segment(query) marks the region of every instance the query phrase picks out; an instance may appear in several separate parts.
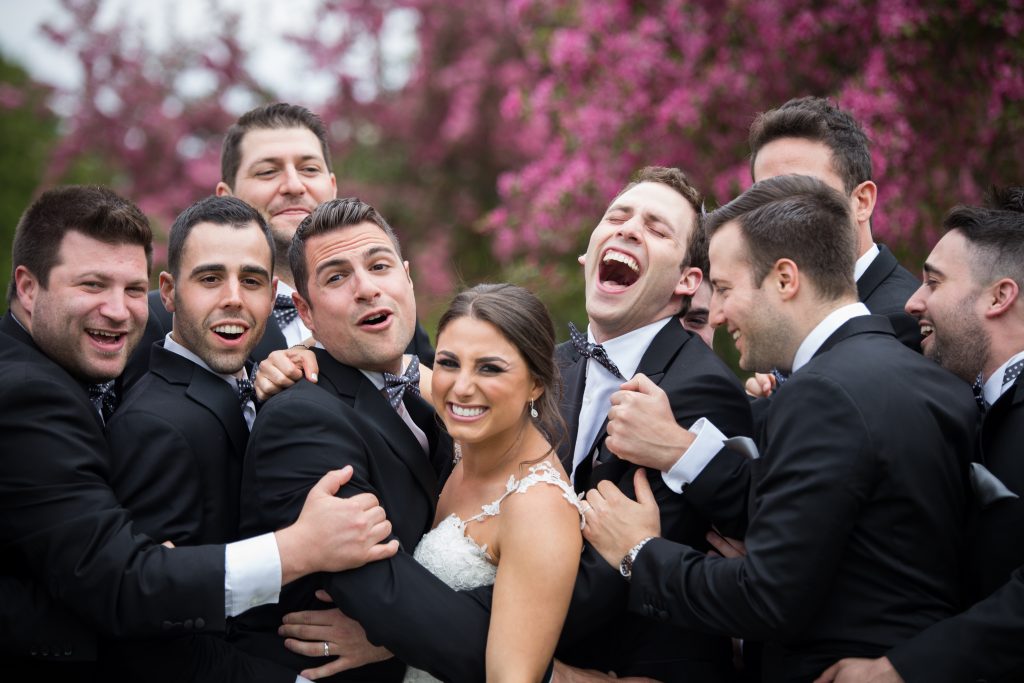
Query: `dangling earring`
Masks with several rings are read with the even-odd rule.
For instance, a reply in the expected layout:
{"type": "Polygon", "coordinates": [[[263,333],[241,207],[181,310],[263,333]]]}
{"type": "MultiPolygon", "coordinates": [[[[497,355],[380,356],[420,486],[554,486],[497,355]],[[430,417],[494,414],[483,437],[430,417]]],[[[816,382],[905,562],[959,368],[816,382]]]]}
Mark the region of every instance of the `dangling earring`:
{"type": "Polygon", "coordinates": [[[530,414],[533,419],[537,419],[539,415],[539,414],[534,405],[534,400],[530,400],[530,414]]]}

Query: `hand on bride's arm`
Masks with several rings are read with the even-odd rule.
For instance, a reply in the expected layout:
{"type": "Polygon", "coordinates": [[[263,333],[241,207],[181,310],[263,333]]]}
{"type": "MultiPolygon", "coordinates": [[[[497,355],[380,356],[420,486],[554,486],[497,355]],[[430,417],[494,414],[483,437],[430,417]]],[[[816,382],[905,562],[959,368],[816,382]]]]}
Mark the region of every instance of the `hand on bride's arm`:
{"type": "MultiPolygon", "coordinates": [[[[372,645],[368,642],[365,632],[359,623],[343,614],[339,609],[324,609],[289,613],[284,616],[282,625],[278,630],[279,635],[284,636],[286,648],[299,654],[312,657],[324,657],[326,649],[328,655],[337,657],[324,665],[302,671],[301,675],[307,679],[316,680],[347,670],[390,658],[392,654],[385,648],[372,645]]],[[[321,601],[334,604],[327,591],[318,590],[315,595],[321,601]]]]}
{"type": "Polygon", "coordinates": [[[587,491],[584,505],[586,524],[583,535],[612,567],[618,568],[623,557],[643,538],[660,536],[660,516],[658,506],[643,469],[639,467],[633,477],[637,500],[633,501],[624,494],[611,482],[606,480],[599,483],[597,488],[587,491]]]}

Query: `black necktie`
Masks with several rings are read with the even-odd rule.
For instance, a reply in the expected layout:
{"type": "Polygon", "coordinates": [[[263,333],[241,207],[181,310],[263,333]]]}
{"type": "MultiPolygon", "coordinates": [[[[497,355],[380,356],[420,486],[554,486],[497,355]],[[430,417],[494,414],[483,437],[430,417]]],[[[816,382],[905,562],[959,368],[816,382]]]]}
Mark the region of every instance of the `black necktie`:
{"type": "Polygon", "coordinates": [[[276,296],[273,312],[273,316],[281,328],[287,327],[298,315],[293,299],[288,295],[280,294],[276,296]]]}
{"type": "Polygon", "coordinates": [[[987,407],[984,395],[984,388],[983,375],[979,373],[972,384],[971,388],[976,402],[980,410],[985,411],[987,407]]]}
{"type": "Polygon", "coordinates": [[[111,380],[107,382],[88,385],[88,389],[89,397],[95,408],[101,415],[105,423],[110,417],[114,411],[117,405],[117,399],[115,387],[115,380],[111,380]]]}
{"type": "Polygon", "coordinates": [[[249,401],[254,399],[254,386],[252,381],[247,377],[238,378],[236,377],[238,397],[240,405],[244,409],[249,401]]]}
{"type": "Polygon", "coordinates": [[[1002,387],[1004,387],[1016,380],[1024,369],[1024,360],[1020,360],[1008,367],[1005,371],[1003,376],[1002,387]]]}
{"type": "Polygon", "coordinates": [[[420,374],[418,356],[412,355],[408,366],[403,374],[397,375],[387,372],[383,372],[385,385],[384,389],[391,407],[397,411],[406,391],[409,390],[418,395],[420,394],[419,386],[420,374]]]}
{"type": "Polygon", "coordinates": [[[580,356],[593,359],[608,370],[612,375],[624,381],[625,379],[616,365],[610,358],[602,345],[590,343],[584,335],[578,330],[574,324],[570,322],[569,327],[570,339],[575,349],[580,356]]]}

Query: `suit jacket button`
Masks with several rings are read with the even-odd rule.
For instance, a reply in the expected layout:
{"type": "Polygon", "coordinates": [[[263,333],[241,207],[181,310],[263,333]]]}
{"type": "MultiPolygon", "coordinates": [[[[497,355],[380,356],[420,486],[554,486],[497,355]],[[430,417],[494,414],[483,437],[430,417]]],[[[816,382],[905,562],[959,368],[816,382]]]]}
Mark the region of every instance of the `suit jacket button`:
{"type": "Polygon", "coordinates": [[[183,624],[183,625],[186,630],[191,630],[193,627],[193,620],[191,619],[186,619],[183,624]]]}
{"type": "Polygon", "coordinates": [[[657,610],[656,613],[657,618],[662,621],[667,621],[669,616],[667,611],[663,610],[657,610]]]}
{"type": "Polygon", "coordinates": [[[194,624],[196,629],[202,629],[205,627],[205,623],[204,619],[200,617],[201,618],[196,618],[194,624]]]}
{"type": "Polygon", "coordinates": [[[63,654],[70,657],[73,653],[73,647],[71,646],[66,646],[63,654]]]}
{"type": "Polygon", "coordinates": [[[166,620],[162,622],[162,629],[166,631],[166,630],[170,630],[175,625],[171,622],[166,620]]]}

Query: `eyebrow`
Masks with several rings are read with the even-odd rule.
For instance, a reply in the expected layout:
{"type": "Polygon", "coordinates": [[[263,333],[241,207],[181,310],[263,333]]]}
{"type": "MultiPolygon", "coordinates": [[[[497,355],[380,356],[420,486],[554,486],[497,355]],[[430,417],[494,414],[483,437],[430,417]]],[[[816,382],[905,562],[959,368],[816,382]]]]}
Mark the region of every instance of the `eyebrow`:
{"type": "MultiPolygon", "coordinates": [[[[646,222],[657,222],[669,227],[672,227],[670,223],[661,215],[650,211],[643,211],[642,215],[646,222]]],[[[606,214],[615,211],[623,211],[632,214],[636,214],[636,209],[632,206],[625,204],[614,204],[606,210],[606,214]]],[[[672,232],[675,232],[674,227],[672,232]]]]}
{"type": "Polygon", "coordinates": [[[923,266],[923,271],[927,274],[931,274],[940,276],[944,276],[945,273],[933,265],[927,262],[925,262],[923,266]]]}
{"type": "MultiPolygon", "coordinates": [[[[485,357],[481,357],[474,360],[474,364],[478,364],[498,362],[509,365],[509,361],[499,356],[487,356],[485,357]]],[[[458,359],[458,356],[452,352],[445,349],[439,349],[435,352],[437,356],[445,356],[454,359],[458,359]]]]}
{"type": "MultiPolygon", "coordinates": [[[[339,257],[323,262],[316,267],[315,274],[319,274],[324,270],[333,267],[347,265],[351,263],[351,259],[339,257]]],[[[392,247],[381,245],[376,245],[363,252],[362,259],[366,260],[381,252],[385,252],[392,255],[397,259],[397,255],[392,247]]]]}
{"type": "MultiPolygon", "coordinates": [[[[206,273],[211,273],[226,272],[227,268],[224,264],[214,263],[208,264],[200,264],[193,268],[190,274],[194,276],[206,273]]],[[[269,277],[269,271],[261,266],[251,265],[243,265],[240,269],[242,273],[261,275],[265,277],[269,277]]]]}
{"type": "MultiPolygon", "coordinates": [[[[262,163],[279,163],[286,157],[282,156],[268,156],[253,161],[248,167],[249,168],[262,163]]],[[[313,160],[323,163],[325,163],[321,156],[313,154],[300,156],[299,161],[302,162],[313,160]]]]}
{"type": "MultiPolygon", "coordinates": [[[[100,280],[104,282],[111,282],[114,278],[111,274],[100,271],[90,271],[75,275],[77,281],[88,280],[100,280]]],[[[148,278],[143,279],[139,279],[131,280],[128,284],[131,286],[136,286],[144,282],[148,289],[149,282],[148,278]]]]}

